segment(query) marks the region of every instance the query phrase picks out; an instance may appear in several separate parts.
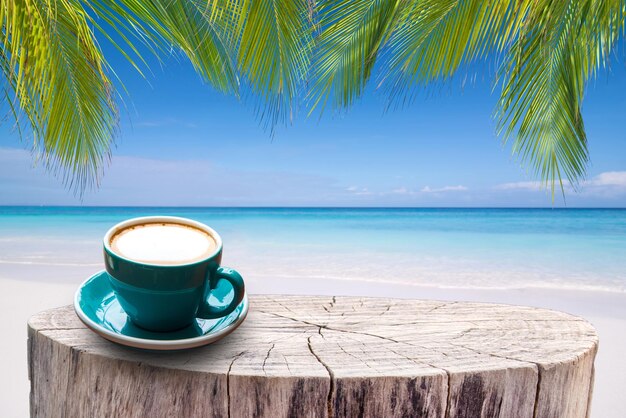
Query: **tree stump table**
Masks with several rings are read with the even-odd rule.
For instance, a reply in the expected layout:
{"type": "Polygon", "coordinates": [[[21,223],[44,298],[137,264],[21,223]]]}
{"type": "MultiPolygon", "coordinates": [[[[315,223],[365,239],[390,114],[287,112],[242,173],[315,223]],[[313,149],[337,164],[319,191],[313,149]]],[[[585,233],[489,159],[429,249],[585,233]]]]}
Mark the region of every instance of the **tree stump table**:
{"type": "Polygon", "coordinates": [[[29,322],[29,375],[31,383],[31,416],[41,417],[236,417],[548,417],[571,418],[588,416],[593,382],[593,363],[599,341],[594,329],[587,321],[564,313],[527,307],[477,303],[342,297],[276,296],[251,296],[249,317],[238,330],[213,345],[181,352],[148,352],[116,345],[87,330],[69,306],[50,310],[34,315],[29,322]]]}

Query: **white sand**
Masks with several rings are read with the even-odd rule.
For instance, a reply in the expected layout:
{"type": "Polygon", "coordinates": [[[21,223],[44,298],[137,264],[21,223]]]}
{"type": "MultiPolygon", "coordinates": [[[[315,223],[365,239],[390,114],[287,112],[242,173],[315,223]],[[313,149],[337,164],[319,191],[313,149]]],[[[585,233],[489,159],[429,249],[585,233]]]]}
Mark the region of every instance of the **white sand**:
{"type": "MultiPolygon", "coordinates": [[[[596,362],[596,376],[593,401],[592,416],[597,418],[626,417],[626,404],[622,399],[626,389],[626,293],[546,289],[485,290],[463,289],[444,289],[432,287],[379,284],[370,282],[343,281],[316,279],[277,279],[254,277],[248,277],[247,281],[249,293],[282,293],[377,296],[447,300],[463,300],[521,304],[556,309],[584,317],[595,325],[600,337],[600,348],[596,362]]],[[[62,276],[60,269],[48,270],[46,274],[36,275],[43,281],[16,280],[8,277],[25,277],[21,274],[14,274],[0,266],[0,315],[4,320],[0,362],[0,370],[3,378],[0,384],[0,403],[3,417],[28,417],[29,382],[27,376],[26,351],[26,323],[30,315],[42,310],[71,303],[76,286],[95,268],[87,266],[79,268],[66,267],[62,276]]]]}

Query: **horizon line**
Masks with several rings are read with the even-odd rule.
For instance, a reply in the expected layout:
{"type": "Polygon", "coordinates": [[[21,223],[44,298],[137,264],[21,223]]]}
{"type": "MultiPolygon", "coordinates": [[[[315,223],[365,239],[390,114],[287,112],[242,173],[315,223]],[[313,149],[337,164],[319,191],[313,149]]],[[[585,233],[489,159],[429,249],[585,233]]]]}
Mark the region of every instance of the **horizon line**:
{"type": "Polygon", "coordinates": [[[605,210],[609,209],[624,210],[626,207],[616,206],[576,206],[572,207],[526,206],[256,206],[252,205],[248,206],[198,206],[158,205],[52,205],[4,205],[0,204],[0,208],[109,208],[132,209],[149,209],[170,208],[193,209],[405,209],[409,210],[414,209],[517,209],[567,210],[605,210]]]}

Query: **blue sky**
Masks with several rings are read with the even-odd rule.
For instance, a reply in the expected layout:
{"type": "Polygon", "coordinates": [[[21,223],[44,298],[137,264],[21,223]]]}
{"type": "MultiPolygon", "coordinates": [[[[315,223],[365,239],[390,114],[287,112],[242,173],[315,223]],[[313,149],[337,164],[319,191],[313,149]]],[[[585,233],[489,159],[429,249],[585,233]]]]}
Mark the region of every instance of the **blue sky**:
{"type": "MultiPolygon", "coordinates": [[[[489,78],[461,88],[460,80],[418,97],[412,105],[402,109],[385,112],[384,96],[371,89],[352,109],[341,113],[325,112],[323,119],[307,118],[304,109],[292,126],[280,128],[273,138],[260,125],[252,106],[215,92],[201,81],[185,61],[172,58],[144,81],[124,62],[114,58],[113,63],[130,94],[122,111],[121,132],[100,188],[87,193],[81,202],[51,174],[31,162],[27,141],[21,141],[6,122],[0,126],[0,205],[82,205],[305,206],[529,206],[550,207],[553,201],[495,136],[492,116],[497,94],[492,94],[489,78]]],[[[566,202],[569,207],[626,207],[626,95],[626,72],[624,64],[615,58],[610,72],[603,73],[589,87],[583,110],[592,158],[587,179],[580,192],[567,191],[566,202]]],[[[558,197],[555,206],[563,206],[562,198],[558,197]]]]}

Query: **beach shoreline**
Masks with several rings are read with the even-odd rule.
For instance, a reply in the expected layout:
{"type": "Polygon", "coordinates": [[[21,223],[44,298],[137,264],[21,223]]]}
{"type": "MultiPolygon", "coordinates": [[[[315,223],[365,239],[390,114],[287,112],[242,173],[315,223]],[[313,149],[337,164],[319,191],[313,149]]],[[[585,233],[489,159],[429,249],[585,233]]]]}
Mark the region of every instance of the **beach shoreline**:
{"type": "MultiPolygon", "coordinates": [[[[626,417],[626,407],[621,400],[621,395],[626,389],[626,359],[622,356],[626,349],[626,293],[620,292],[543,288],[496,289],[444,288],[419,284],[406,285],[368,281],[340,280],[302,277],[275,279],[250,275],[246,280],[249,294],[291,294],[365,296],[453,301],[459,300],[533,306],[563,311],[583,318],[594,324],[600,339],[600,346],[596,361],[596,373],[591,417],[626,417]]],[[[28,416],[28,396],[30,388],[28,380],[26,357],[26,324],[29,317],[39,311],[72,303],[74,292],[80,283],[87,277],[83,272],[69,269],[64,277],[47,277],[43,280],[29,280],[0,277],[0,312],[4,318],[11,318],[6,327],[5,341],[12,342],[3,346],[0,368],[13,379],[5,379],[0,395],[0,404],[5,405],[4,412],[11,417],[28,416]]]]}

